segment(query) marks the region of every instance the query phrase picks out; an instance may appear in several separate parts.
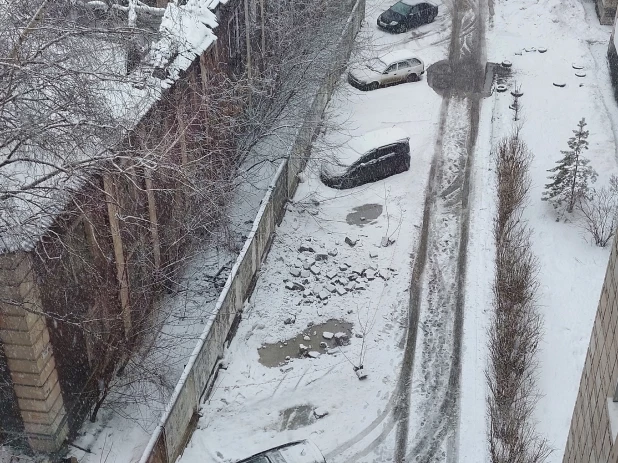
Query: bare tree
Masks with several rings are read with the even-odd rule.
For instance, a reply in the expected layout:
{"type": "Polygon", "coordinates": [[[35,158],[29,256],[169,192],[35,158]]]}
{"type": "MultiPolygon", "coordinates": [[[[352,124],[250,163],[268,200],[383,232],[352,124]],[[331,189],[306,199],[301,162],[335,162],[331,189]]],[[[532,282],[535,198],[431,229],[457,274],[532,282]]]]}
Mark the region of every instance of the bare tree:
{"type": "Polygon", "coordinates": [[[610,178],[610,183],[609,187],[603,187],[592,191],[589,197],[583,197],[579,199],[577,206],[582,216],[583,222],[582,226],[591,236],[597,246],[605,247],[614,235],[618,221],[618,177],[614,175],[610,178]]]}
{"type": "MultiPolygon", "coordinates": [[[[26,245],[31,250],[46,316],[63,378],[72,377],[66,405],[70,413],[95,420],[102,406],[123,414],[127,404],[165,403],[174,387],[169,372],[183,363],[173,350],[190,338],[165,330],[183,317],[160,309],[156,303],[167,293],[189,293],[183,269],[204,246],[218,246],[218,230],[227,226],[226,209],[236,184],[253,179],[246,165],[252,149],[260,141],[278,137],[282,130],[298,130],[307,109],[309,93],[332,67],[333,47],[352,4],[317,0],[297,2],[262,2],[257,11],[246,11],[251,20],[236,28],[240,38],[244,26],[250,41],[234,40],[235,46],[251,48],[253,68],[225,73],[226,63],[218,63],[222,69],[199,70],[199,61],[165,94],[159,93],[160,81],[130,64],[129,51],[156,38],[148,21],[158,18],[163,9],[133,1],[77,2],[70,0],[29,0],[12,3],[9,11],[0,10],[0,54],[0,235],[4,252],[17,248],[25,234],[43,237],[26,245]],[[70,348],[73,341],[87,348],[70,348]]],[[[188,306],[215,297],[217,274],[184,303],[188,306]]],[[[204,314],[189,313],[182,322],[197,325],[204,314]]],[[[251,164],[275,162],[278,156],[250,159],[251,164]]]]}

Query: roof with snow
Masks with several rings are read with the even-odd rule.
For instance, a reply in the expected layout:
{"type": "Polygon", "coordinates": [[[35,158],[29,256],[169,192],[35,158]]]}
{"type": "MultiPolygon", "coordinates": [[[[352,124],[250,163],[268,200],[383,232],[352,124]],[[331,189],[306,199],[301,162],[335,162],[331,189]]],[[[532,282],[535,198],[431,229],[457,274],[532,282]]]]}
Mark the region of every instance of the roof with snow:
{"type": "MultiPolygon", "coordinates": [[[[166,6],[159,28],[158,40],[153,43],[143,65],[131,73],[125,82],[118,83],[105,94],[113,113],[127,129],[133,128],[161,97],[165,89],[170,88],[185,70],[216,41],[215,29],[218,25],[214,11],[222,4],[226,4],[228,0],[189,0],[183,5],[171,2],[166,6]],[[166,70],[163,80],[152,75],[154,68],[166,70]]],[[[4,182],[2,190],[11,193],[0,197],[0,253],[32,249],[69,203],[72,192],[81,187],[86,179],[81,177],[78,169],[51,176],[56,167],[42,163],[14,162],[0,167],[0,181],[4,182]],[[32,185],[37,185],[31,191],[26,189],[32,185]]],[[[94,142],[92,148],[93,153],[97,148],[94,142]]]]}

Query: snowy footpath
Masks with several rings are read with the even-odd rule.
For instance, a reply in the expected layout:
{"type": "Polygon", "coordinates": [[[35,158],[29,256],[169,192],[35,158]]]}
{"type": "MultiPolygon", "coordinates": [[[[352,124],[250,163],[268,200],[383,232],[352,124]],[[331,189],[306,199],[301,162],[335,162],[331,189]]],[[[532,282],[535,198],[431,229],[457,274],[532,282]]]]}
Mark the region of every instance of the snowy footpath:
{"type": "MultiPolygon", "coordinates": [[[[385,417],[390,411],[403,352],[411,270],[420,229],[425,188],[435,144],[441,99],[424,81],[362,93],[343,83],[327,107],[327,131],[320,139],[297,192],[278,230],[253,294],[246,307],[238,331],[227,352],[228,368],[221,371],[211,396],[203,406],[197,428],[180,461],[185,462],[230,462],[291,440],[308,438],[317,444],[329,461],[343,461],[347,456],[364,449],[386,424],[385,417]],[[409,171],[376,183],[341,191],[326,188],[317,176],[322,162],[349,138],[373,130],[394,126],[402,127],[410,137],[412,162],[409,171]],[[367,378],[359,381],[354,369],[362,364],[367,378]],[[310,355],[301,358],[298,352],[306,347],[310,355]],[[392,243],[381,247],[384,236],[392,243]]],[[[416,31],[422,36],[414,42],[409,36],[387,35],[376,30],[375,19],[389,2],[368,2],[367,19],[359,38],[361,56],[402,48],[413,49],[428,65],[445,57],[450,20],[446,8],[435,22],[416,31]]],[[[386,461],[391,455],[368,455],[369,461],[386,461]]]]}

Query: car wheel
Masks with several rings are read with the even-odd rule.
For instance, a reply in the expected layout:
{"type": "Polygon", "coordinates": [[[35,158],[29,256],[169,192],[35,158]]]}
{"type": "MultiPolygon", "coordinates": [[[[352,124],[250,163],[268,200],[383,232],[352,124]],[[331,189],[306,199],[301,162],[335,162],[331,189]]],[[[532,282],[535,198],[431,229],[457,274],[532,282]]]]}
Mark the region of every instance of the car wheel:
{"type": "Polygon", "coordinates": [[[413,74],[408,75],[408,76],[406,79],[407,82],[416,82],[420,80],[418,76],[418,75],[413,73],[413,74]]]}
{"type": "Polygon", "coordinates": [[[403,24],[401,24],[397,26],[396,31],[398,33],[402,33],[406,32],[406,26],[403,24]]]}
{"type": "Polygon", "coordinates": [[[377,82],[373,82],[367,86],[367,89],[371,91],[373,90],[377,90],[379,87],[379,83],[377,82]]]}

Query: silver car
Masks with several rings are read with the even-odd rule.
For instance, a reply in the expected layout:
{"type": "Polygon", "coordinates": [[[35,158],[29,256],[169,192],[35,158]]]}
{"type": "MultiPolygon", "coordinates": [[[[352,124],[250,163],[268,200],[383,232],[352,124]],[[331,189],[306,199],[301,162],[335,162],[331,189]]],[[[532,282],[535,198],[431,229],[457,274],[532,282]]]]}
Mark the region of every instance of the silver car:
{"type": "Polygon", "coordinates": [[[254,455],[236,463],[326,463],[325,459],[320,451],[314,444],[307,440],[301,440],[279,446],[254,455]]]}
{"type": "Polygon", "coordinates": [[[423,61],[408,50],[396,50],[371,60],[360,66],[353,67],[348,74],[348,80],[350,84],[362,90],[374,90],[382,86],[405,82],[412,82],[420,80],[425,71],[425,65],[423,61]]]}

